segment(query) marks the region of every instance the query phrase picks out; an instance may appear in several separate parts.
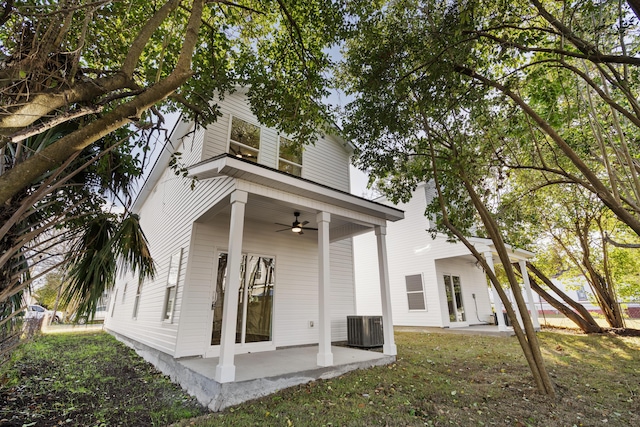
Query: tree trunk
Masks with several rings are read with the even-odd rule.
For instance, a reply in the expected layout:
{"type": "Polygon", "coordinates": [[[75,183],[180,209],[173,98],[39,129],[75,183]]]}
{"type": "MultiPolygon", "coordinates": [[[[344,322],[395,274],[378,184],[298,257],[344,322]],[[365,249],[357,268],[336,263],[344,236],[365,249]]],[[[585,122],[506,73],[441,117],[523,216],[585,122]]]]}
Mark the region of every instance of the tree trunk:
{"type": "MultiPolygon", "coordinates": [[[[588,311],[580,304],[574,301],[567,295],[558,288],[532,264],[527,262],[527,267],[569,305],[573,310],[544,290],[529,273],[530,282],[532,289],[550,304],[564,315],[575,323],[586,333],[602,333],[602,329],[588,311]]],[[[522,274],[517,264],[516,269],[522,274]]]]}
{"type": "MultiPolygon", "coordinates": [[[[525,327],[525,332],[521,328],[517,317],[505,292],[495,274],[491,269],[485,259],[460,231],[449,221],[446,206],[439,186],[438,173],[433,146],[431,144],[431,163],[436,188],[445,226],[466,246],[483,268],[494,286],[503,304],[512,323],[514,331],[522,349],[538,389],[541,393],[555,396],[555,389],[544,364],[537,339],[536,333],[534,329],[521,293],[519,295],[518,308],[522,316],[525,327]]],[[[487,228],[497,227],[486,214],[486,208],[468,182],[461,176],[472,200],[482,218],[487,228]]],[[[493,241],[497,248],[500,244],[503,250],[498,250],[501,258],[506,254],[506,250],[500,237],[493,241]]],[[[515,287],[519,289],[514,279],[515,287]]]]}
{"type": "MultiPolygon", "coordinates": [[[[532,357],[529,363],[533,373],[543,385],[538,384],[539,390],[548,395],[555,396],[555,389],[544,363],[536,333],[520,288],[515,276],[506,247],[499,232],[498,227],[488,210],[473,188],[471,183],[465,176],[461,175],[464,185],[482,220],[486,230],[494,245],[509,280],[517,306],[521,316],[526,337],[519,338],[526,354],[530,353],[532,357]]],[[[506,308],[515,332],[519,335],[523,335],[519,325],[518,319],[496,277],[492,280],[506,308]]]]}

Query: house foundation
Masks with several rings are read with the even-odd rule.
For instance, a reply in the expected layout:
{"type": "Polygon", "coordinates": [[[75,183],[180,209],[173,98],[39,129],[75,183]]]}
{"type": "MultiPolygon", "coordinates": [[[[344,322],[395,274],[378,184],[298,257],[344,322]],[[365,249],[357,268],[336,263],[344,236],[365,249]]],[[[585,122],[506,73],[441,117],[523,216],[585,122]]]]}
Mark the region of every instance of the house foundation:
{"type": "Polygon", "coordinates": [[[165,353],[112,331],[108,331],[117,339],[133,349],[144,359],[181,386],[186,391],[197,399],[199,403],[213,411],[219,411],[231,406],[272,394],[283,389],[321,379],[333,378],[354,370],[389,364],[395,361],[396,357],[377,352],[338,346],[331,346],[334,361],[332,366],[322,367],[317,365],[318,345],[313,345],[278,349],[273,351],[239,354],[235,356],[236,377],[234,382],[221,383],[215,380],[216,367],[219,361],[218,357],[206,358],[190,358],[176,359],[165,353]]]}

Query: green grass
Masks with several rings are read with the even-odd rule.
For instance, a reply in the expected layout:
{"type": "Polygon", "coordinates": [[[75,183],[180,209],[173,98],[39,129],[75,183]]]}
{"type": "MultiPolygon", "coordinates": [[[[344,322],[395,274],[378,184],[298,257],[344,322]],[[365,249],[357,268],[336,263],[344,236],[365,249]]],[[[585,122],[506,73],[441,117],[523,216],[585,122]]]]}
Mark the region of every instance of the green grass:
{"type": "Polygon", "coordinates": [[[27,425],[34,423],[38,426],[65,424],[89,426],[98,425],[163,425],[206,412],[178,387],[136,355],[134,351],[118,342],[108,334],[101,333],[41,335],[22,346],[12,357],[12,361],[2,374],[4,384],[0,389],[0,425],[27,425]]]}
{"type": "MultiPolygon", "coordinates": [[[[0,408],[6,408],[8,398],[16,399],[13,410],[30,413],[33,418],[24,418],[24,423],[37,421],[37,426],[56,425],[59,421],[64,425],[164,425],[175,421],[181,426],[514,426],[640,426],[640,338],[605,335],[592,336],[545,332],[539,334],[547,366],[556,385],[558,396],[554,399],[540,395],[533,387],[533,381],[517,341],[513,338],[403,332],[396,334],[399,353],[397,362],[391,365],[353,372],[331,380],[321,380],[291,388],[263,398],[230,408],[220,413],[201,415],[204,411],[128,349],[106,334],[46,335],[23,347],[7,373],[9,382],[0,389],[0,408]],[[28,402],[25,396],[40,396],[28,402]]],[[[12,415],[3,409],[0,420],[12,415]]]]}
{"type": "Polygon", "coordinates": [[[280,393],[180,424],[186,426],[424,426],[590,426],[594,425],[625,426],[640,425],[640,338],[625,338],[607,335],[592,336],[546,333],[539,334],[548,368],[557,386],[557,399],[541,396],[533,387],[533,381],[521,351],[515,338],[413,333],[396,333],[399,352],[398,360],[394,365],[353,372],[336,379],[315,382],[285,390],[280,393]]]}

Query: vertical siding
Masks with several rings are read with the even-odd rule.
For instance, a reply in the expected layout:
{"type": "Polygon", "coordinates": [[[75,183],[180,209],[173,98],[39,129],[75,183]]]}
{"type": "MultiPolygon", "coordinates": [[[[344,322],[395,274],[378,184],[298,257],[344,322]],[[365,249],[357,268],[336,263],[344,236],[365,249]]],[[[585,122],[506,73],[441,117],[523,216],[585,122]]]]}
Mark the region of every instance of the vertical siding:
{"type": "MultiPolygon", "coordinates": [[[[307,145],[304,150],[303,157],[302,177],[342,191],[349,191],[349,173],[350,155],[347,149],[333,136],[327,135],[319,138],[315,145],[307,145]]],[[[201,161],[227,152],[230,121],[232,116],[234,116],[254,124],[259,125],[257,118],[252,114],[245,95],[241,91],[225,96],[224,101],[220,103],[221,117],[207,128],[201,155],[201,161]]],[[[258,162],[266,166],[278,169],[278,154],[279,134],[276,130],[261,125],[261,141],[258,162]]]]}

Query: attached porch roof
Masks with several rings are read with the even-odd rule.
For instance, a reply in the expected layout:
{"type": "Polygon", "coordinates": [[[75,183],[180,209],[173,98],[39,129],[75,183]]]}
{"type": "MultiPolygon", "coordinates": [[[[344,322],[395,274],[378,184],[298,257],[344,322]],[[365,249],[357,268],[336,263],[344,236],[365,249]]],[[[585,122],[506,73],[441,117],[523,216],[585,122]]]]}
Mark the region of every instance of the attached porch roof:
{"type": "MultiPolygon", "coordinates": [[[[493,242],[491,239],[482,238],[478,237],[472,237],[468,239],[476,248],[480,252],[490,252],[495,255],[495,260],[499,263],[499,258],[493,242]]],[[[512,262],[516,262],[532,258],[535,254],[532,252],[519,248],[515,248],[510,245],[506,244],[509,255],[512,262]]]]}
{"type": "Polygon", "coordinates": [[[388,221],[396,221],[404,218],[404,212],[396,208],[375,202],[302,178],[285,173],[266,166],[247,161],[228,154],[223,154],[188,167],[189,177],[201,180],[222,177],[231,177],[241,182],[275,190],[284,194],[299,198],[300,205],[292,201],[276,201],[265,194],[250,195],[250,204],[255,204],[254,212],[259,212],[262,219],[270,218],[272,222],[288,224],[293,221],[293,211],[302,211],[301,220],[309,220],[308,227],[315,227],[315,211],[303,202],[311,200],[345,210],[352,213],[348,216],[332,218],[331,235],[332,241],[369,231],[373,225],[383,225],[388,221]],[[363,219],[359,222],[358,215],[363,219]]]}

